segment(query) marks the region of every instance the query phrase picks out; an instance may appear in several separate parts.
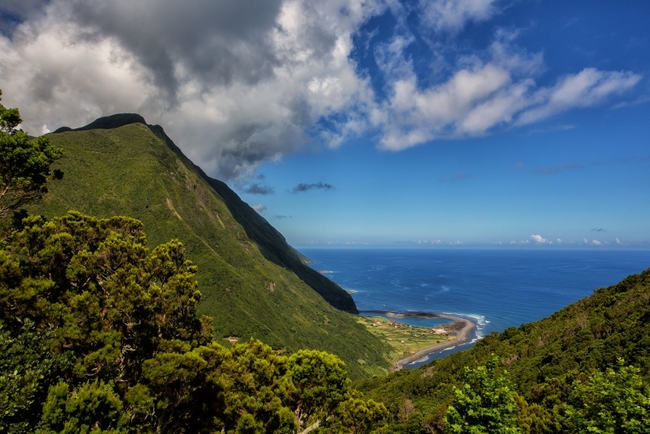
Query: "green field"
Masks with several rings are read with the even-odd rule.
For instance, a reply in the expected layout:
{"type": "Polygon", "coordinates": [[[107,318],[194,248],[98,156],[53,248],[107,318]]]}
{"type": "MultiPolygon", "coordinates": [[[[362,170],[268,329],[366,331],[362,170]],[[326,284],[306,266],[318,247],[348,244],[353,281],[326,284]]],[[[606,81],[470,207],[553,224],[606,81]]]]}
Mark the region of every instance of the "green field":
{"type": "Polygon", "coordinates": [[[391,361],[394,362],[417,352],[427,347],[439,344],[456,338],[447,327],[443,325],[432,328],[414,326],[390,320],[380,316],[360,316],[357,321],[363,325],[373,334],[389,344],[392,350],[390,354],[391,361]],[[444,334],[439,332],[444,330],[444,334]]]}

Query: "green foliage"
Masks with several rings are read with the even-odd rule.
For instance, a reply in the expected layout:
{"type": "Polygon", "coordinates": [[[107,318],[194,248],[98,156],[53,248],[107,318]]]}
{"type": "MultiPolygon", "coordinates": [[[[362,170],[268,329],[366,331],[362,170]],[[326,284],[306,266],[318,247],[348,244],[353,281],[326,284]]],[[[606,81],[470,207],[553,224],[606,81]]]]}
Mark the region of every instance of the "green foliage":
{"type": "Polygon", "coordinates": [[[302,350],[289,357],[287,365],[288,377],[289,400],[297,410],[296,417],[299,430],[314,423],[314,419],[326,420],[346,398],[345,393],[349,385],[349,381],[345,367],[341,360],[330,354],[313,350],[302,350]]]}
{"type": "Polygon", "coordinates": [[[292,429],[294,425],[293,417],[287,420],[287,409],[284,404],[286,397],[281,378],[286,371],[285,364],[285,358],[276,354],[270,347],[258,341],[250,341],[249,343],[235,345],[226,356],[212,381],[216,384],[220,392],[217,396],[217,403],[221,409],[220,426],[228,432],[235,430],[239,432],[272,432],[276,429],[292,429]],[[240,424],[244,422],[240,420],[242,414],[247,414],[247,427],[245,431],[241,431],[240,424]],[[256,427],[254,431],[249,422],[253,422],[256,427]]]}
{"type": "Polygon", "coordinates": [[[260,339],[277,350],[296,351],[302,348],[313,348],[334,353],[345,361],[350,375],[355,378],[377,372],[388,372],[387,347],[355,321],[355,317],[332,307],[311,288],[326,283],[342,290],[320,274],[308,285],[296,273],[300,259],[275,230],[223,184],[209,178],[185,158],[159,127],[150,127],[137,122],[120,127],[58,133],[46,136],[53,144],[65,150],[64,156],[53,165],[67,172],[65,179],[51,184],[49,193],[38,203],[27,208],[31,213],[49,216],[61,215],[73,208],[105,219],[118,214],[132,216],[143,222],[153,246],[173,239],[182,240],[187,256],[199,268],[195,276],[203,295],[198,310],[214,318],[215,339],[233,337],[244,343],[251,338],[260,339]],[[277,261],[266,259],[273,249],[277,261]],[[257,234],[253,240],[249,234],[257,234]]]}
{"type": "MultiPolygon", "coordinates": [[[[6,108],[0,103],[0,131],[10,134],[17,133],[16,128],[22,123],[22,119],[19,112],[18,108],[6,108]]],[[[0,88],[0,100],[1,102],[2,91],[0,88]]]]}
{"type": "MultiPolygon", "coordinates": [[[[41,137],[31,141],[27,134],[17,128],[22,121],[18,109],[14,108],[6,108],[0,103],[0,218],[5,218],[11,212],[40,197],[47,192],[46,181],[54,175],[50,168],[53,162],[61,157],[62,153],[61,149],[50,145],[49,140],[41,137]]],[[[61,178],[63,173],[57,170],[56,177],[61,178]]]]}
{"type": "Polygon", "coordinates": [[[638,434],[646,433],[650,427],[650,389],[639,374],[640,370],[632,366],[625,366],[622,358],[617,369],[609,368],[606,372],[596,371],[583,381],[576,382],[563,406],[566,422],[566,431],[615,434],[614,433],[638,434]]]}
{"type": "Polygon", "coordinates": [[[197,268],[184,258],[184,249],[178,241],[171,241],[150,251],[144,246],[145,236],[140,222],[126,217],[99,219],[72,212],[47,222],[41,216],[24,219],[24,229],[13,233],[9,238],[7,247],[0,254],[0,314],[5,327],[12,332],[18,331],[26,319],[34,321],[36,330],[53,332],[50,346],[58,351],[72,351],[77,356],[73,372],[79,377],[91,376],[123,378],[133,374],[137,360],[149,357],[169,340],[180,339],[201,343],[209,342],[210,332],[194,315],[201,296],[192,277],[197,268]]]}
{"type": "Polygon", "coordinates": [[[445,422],[448,433],[459,434],[486,434],[490,433],[499,434],[513,434],[521,432],[517,426],[515,415],[515,393],[510,382],[505,373],[497,371],[499,363],[498,357],[492,356],[486,365],[473,369],[465,368],[465,381],[461,386],[454,388],[455,397],[445,416],[445,422]]]}
{"type": "Polygon", "coordinates": [[[384,423],[384,406],[365,400],[350,390],[345,364],[337,357],[324,352],[305,350],[286,356],[255,340],[227,348],[213,342],[210,321],[196,318],[200,296],[194,276],[197,267],[185,258],[183,245],[175,239],[149,250],[141,221],[126,217],[98,219],[74,211],[49,221],[40,216],[23,219],[23,228],[10,233],[0,251],[0,364],[0,431],[15,433],[93,433],[156,432],[294,433],[309,424],[329,429],[354,423],[354,432],[368,432],[384,423]]]}
{"type": "Polygon", "coordinates": [[[372,400],[367,400],[356,398],[353,394],[350,398],[344,401],[339,405],[338,412],[338,419],[333,424],[332,432],[345,432],[353,434],[366,434],[374,432],[379,432],[385,424],[388,415],[385,406],[372,400]]]}
{"type": "Polygon", "coordinates": [[[38,419],[35,415],[39,413],[41,404],[48,392],[48,387],[56,382],[63,372],[70,364],[66,357],[52,353],[46,343],[51,337],[51,333],[40,333],[35,331],[34,322],[26,320],[15,337],[0,324],[0,392],[0,432],[19,433],[31,433],[30,427],[37,423],[38,419]]]}
{"type": "Polygon", "coordinates": [[[71,393],[69,385],[62,381],[50,389],[47,399],[43,406],[42,422],[39,427],[39,431],[45,433],[78,434],[97,434],[101,433],[110,434],[117,434],[121,432],[128,432],[124,428],[127,423],[126,414],[122,413],[123,403],[110,384],[97,380],[83,384],[71,393]]]}

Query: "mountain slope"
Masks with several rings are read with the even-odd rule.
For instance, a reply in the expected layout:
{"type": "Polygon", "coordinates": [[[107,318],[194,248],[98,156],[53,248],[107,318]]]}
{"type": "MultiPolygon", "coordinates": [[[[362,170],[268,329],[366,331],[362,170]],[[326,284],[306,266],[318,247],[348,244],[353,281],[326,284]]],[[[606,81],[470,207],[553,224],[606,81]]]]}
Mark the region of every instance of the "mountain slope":
{"type": "Polygon", "coordinates": [[[366,379],[358,386],[373,398],[381,400],[397,415],[408,401],[432,421],[439,420],[453,397],[452,386],[460,384],[464,367],[476,367],[486,363],[491,354],[496,354],[506,367],[518,393],[529,400],[539,385],[549,379],[562,377],[572,371],[588,372],[594,369],[602,371],[609,367],[617,366],[617,358],[623,358],[625,363],[640,368],[643,376],[650,377],[650,268],[640,274],[630,276],[616,285],[596,290],[591,296],[570,305],[545,319],[493,334],[480,341],[472,348],[435,361],[419,369],[410,371],[403,370],[383,378],[366,379]]]}
{"type": "MultiPolygon", "coordinates": [[[[304,256],[288,245],[284,237],[272,226],[223,182],[207,176],[202,170],[183,155],[181,151],[165,133],[161,126],[156,125],[148,127],[174,151],[184,164],[196,171],[223,199],[233,217],[245,230],[249,238],[257,244],[266,259],[291,270],[333,306],[341,310],[352,313],[359,313],[350,294],[343,290],[336,284],[304,264],[304,256]]],[[[133,123],[140,122],[140,115],[119,114],[115,121],[133,123]]],[[[101,124],[103,117],[91,124],[101,124]]]]}
{"type": "Polygon", "coordinates": [[[64,149],[64,157],[55,165],[66,173],[63,180],[51,183],[50,191],[42,201],[28,211],[52,217],[73,209],[96,216],[127,215],[140,219],[144,223],[150,247],[176,237],[187,247],[187,255],[199,268],[197,279],[203,295],[200,312],[214,317],[217,337],[258,338],[278,349],[317,348],[335,353],[345,360],[352,376],[359,377],[370,369],[387,369],[384,344],[356,323],[354,316],[333,307],[357,312],[350,296],[323,276],[313,273],[301,262],[298,254],[284,242],[284,238],[222,183],[209,178],[186,158],[160,128],[146,126],[140,116],[125,114],[101,119],[79,130],[62,129],[49,136],[52,143],[64,149]]]}

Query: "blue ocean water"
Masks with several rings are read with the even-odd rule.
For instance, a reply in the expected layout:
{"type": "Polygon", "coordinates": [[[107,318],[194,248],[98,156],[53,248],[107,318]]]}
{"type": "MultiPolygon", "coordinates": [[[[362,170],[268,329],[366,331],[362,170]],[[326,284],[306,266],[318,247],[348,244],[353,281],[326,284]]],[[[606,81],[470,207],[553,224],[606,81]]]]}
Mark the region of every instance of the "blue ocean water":
{"type": "MultiPolygon", "coordinates": [[[[359,310],[416,311],[446,313],[472,318],[478,325],[473,341],[493,332],[541,319],[570,304],[589,295],[596,289],[617,283],[630,274],[638,273],[650,267],[650,251],[636,250],[523,250],[415,249],[305,249],[301,251],[313,261],[312,268],[318,270],[345,289],[350,290],[359,310]]],[[[434,326],[441,320],[410,319],[411,325],[434,326]]]]}

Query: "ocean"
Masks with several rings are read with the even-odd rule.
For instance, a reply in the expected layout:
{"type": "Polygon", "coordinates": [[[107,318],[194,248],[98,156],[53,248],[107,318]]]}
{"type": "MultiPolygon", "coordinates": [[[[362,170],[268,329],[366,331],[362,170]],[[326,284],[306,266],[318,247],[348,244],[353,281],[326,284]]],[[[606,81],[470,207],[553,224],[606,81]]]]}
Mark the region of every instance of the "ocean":
{"type": "MultiPolygon", "coordinates": [[[[311,266],[350,292],[360,311],[419,311],[451,314],[469,318],[477,322],[477,329],[466,345],[433,354],[409,366],[413,368],[434,359],[465,348],[489,333],[502,331],[507,328],[542,319],[570,304],[589,295],[596,289],[617,283],[630,274],[636,274],[650,267],[650,250],[532,250],[496,249],[492,250],[448,249],[313,249],[300,249],[313,262],[311,266]]],[[[444,320],[411,318],[400,320],[418,326],[433,326],[444,320]]]]}

